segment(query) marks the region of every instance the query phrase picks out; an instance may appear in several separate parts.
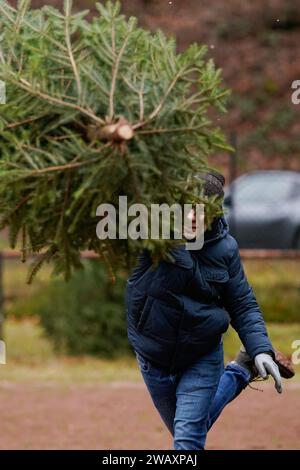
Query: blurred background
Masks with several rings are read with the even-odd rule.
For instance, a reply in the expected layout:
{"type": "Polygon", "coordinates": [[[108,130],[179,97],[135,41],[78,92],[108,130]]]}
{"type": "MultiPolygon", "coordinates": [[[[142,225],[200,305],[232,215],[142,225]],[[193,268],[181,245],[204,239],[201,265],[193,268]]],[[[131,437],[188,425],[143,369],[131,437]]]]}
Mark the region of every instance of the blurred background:
{"type": "MultiPolygon", "coordinates": [[[[262,1],[222,0],[122,0],[123,12],[139,17],[141,25],[151,29],[161,28],[165,33],[176,35],[179,50],[194,42],[208,44],[208,53],[223,70],[224,84],[232,90],[227,114],[219,118],[219,123],[236,150],[232,155],[222,154],[213,156],[210,163],[224,173],[227,179],[226,208],[231,230],[244,250],[245,268],[263,311],[273,344],[290,357],[294,351],[293,342],[300,339],[300,259],[299,255],[300,241],[300,106],[292,103],[292,82],[300,78],[299,46],[300,42],[300,0],[270,0],[262,1]],[[241,211],[239,204],[247,205],[247,211],[241,211]]],[[[121,272],[116,283],[112,285],[97,260],[86,260],[86,270],[77,273],[69,283],[50,277],[50,269],[43,268],[32,286],[25,285],[27,269],[9,250],[6,232],[0,236],[0,336],[6,340],[7,364],[0,366],[0,394],[2,427],[5,431],[0,440],[0,449],[171,449],[171,438],[154,409],[140,376],[135,359],[127,342],[123,296],[127,273],[121,272]]],[[[286,383],[283,396],[276,395],[271,382],[256,386],[261,391],[248,389],[224,413],[209,435],[207,449],[299,449],[300,366],[295,364],[296,378],[286,383]]],[[[239,347],[237,335],[231,330],[225,336],[226,361],[233,359],[239,347]]],[[[76,0],[73,5],[77,9],[90,8],[93,15],[95,1],[76,0]]],[[[34,8],[49,3],[61,9],[62,1],[32,1],[34,8]]]]}

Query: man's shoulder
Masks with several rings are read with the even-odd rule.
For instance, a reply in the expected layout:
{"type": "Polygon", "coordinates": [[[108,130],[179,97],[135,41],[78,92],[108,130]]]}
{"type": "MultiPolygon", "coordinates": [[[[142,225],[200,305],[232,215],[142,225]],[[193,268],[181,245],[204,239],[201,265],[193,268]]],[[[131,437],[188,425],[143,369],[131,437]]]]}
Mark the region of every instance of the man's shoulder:
{"type": "MultiPolygon", "coordinates": [[[[238,244],[236,240],[233,236],[228,233],[224,239],[223,239],[226,244],[226,251],[228,255],[231,258],[236,255],[238,254],[239,250],[238,244]]],[[[225,245],[224,248],[225,250],[225,245]]]]}
{"type": "Polygon", "coordinates": [[[219,265],[229,266],[234,259],[238,256],[239,250],[238,244],[235,238],[231,234],[226,234],[226,236],[211,245],[206,247],[205,251],[207,256],[212,257],[219,265]]]}

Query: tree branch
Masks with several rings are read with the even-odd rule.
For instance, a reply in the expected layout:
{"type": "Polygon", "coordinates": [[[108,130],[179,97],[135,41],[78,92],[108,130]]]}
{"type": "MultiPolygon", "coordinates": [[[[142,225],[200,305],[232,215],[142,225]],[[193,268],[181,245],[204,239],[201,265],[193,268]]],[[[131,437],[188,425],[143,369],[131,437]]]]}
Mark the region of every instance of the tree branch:
{"type": "Polygon", "coordinates": [[[139,93],[140,114],[139,112],[139,115],[140,121],[143,121],[144,119],[144,75],[142,78],[141,85],[140,89],[138,95],[139,93]]]}
{"type": "Polygon", "coordinates": [[[70,33],[70,28],[71,8],[72,3],[71,0],[66,0],[65,3],[65,34],[67,47],[71,65],[73,69],[77,85],[79,101],[80,103],[80,99],[82,92],[81,82],[80,77],[73,53],[72,48],[70,33]]]}
{"type": "Polygon", "coordinates": [[[125,38],[122,46],[116,58],[116,60],[113,67],[112,79],[110,92],[109,103],[109,117],[110,121],[112,121],[114,116],[114,97],[116,85],[117,76],[119,68],[120,63],[128,42],[130,36],[131,30],[130,30],[125,38]]]}
{"type": "Polygon", "coordinates": [[[182,132],[194,132],[206,126],[208,124],[206,123],[204,124],[200,124],[196,126],[192,127],[188,127],[168,128],[160,128],[147,130],[143,130],[137,131],[137,134],[141,134],[145,135],[150,134],[156,134],[182,132]]]}
{"type": "Polygon", "coordinates": [[[23,89],[29,93],[51,103],[56,104],[63,107],[67,107],[76,110],[81,113],[89,117],[93,120],[101,124],[105,124],[105,121],[90,111],[84,108],[79,105],[74,104],[61,100],[58,98],[54,97],[42,92],[35,90],[30,83],[26,80],[22,79],[18,80],[11,78],[11,82],[17,86],[23,89]]]}
{"type": "MultiPolygon", "coordinates": [[[[67,53],[67,50],[63,44],[58,41],[54,40],[51,36],[44,32],[40,29],[34,27],[33,24],[23,19],[24,24],[35,32],[44,37],[50,42],[56,46],[57,48],[62,50],[67,53]]],[[[0,11],[8,18],[10,22],[14,24],[14,19],[6,12],[4,8],[0,5],[0,11]]],[[[15,9],[11,8],[15,11],[17,11],[15,9]]]]}
{"type": "Polygon", "coordinates": [[[145,120],[141,122],[135,124],[133,127],[134,130],[144,126],[153,120],[159,113],[164,105],[165,102],[171,92],[176,84],[178,80],[183,74],[184,72],[187,73],[186,69],[186,65],[185,67],[181,68],[175,76],[174,78],[169,85],[163,97],[160,102],[152,112],[149,117],[145,120]]]}

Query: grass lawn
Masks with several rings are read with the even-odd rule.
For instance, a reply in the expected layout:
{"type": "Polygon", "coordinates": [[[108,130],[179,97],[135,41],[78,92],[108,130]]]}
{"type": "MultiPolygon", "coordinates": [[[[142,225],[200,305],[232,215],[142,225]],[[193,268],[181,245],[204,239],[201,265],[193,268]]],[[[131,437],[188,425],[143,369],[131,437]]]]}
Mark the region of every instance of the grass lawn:
{"type": "Polygon", "coordinates": [[[20,320],[7,320],[5,326],[5,335],[7,355],[7,364],[0,367],[0,377],[2,380],[23,381],[56,381],[64,383],[77,382],[88,382],[127,381],[138,380],[139,376],[134,357],[126,357],[114,360],[100,359],[88,356],[72,357],[56,354],[52,345],[44,335],[42,329],[35,318],[29,318],[20,320]]]}
{"type": "MultiPolygon", "coordinates": [[[[39,272],[32,286],[26,285],[26,276],[28,264],[23,265],[19,260],[5,260],[4,269],[4,279],[5,311],[8,315],[5,326],[5,336],[7,348],[7,365],[0,367],[0,379],[18,381],[42,380],[63,382],[118,381],[139,381],[140,377],[134,356],[111,360],[99,359],[91,357],[67,357],[56,354],[51,343],[44,337],[43,332],[36,318],[31,317],[31,301],[39,289],[45,287],[50,281],[50,267],[46,266],[39,272]]],[[[268,323],[269,332],[275,346],[290,356],[293,351],[291,345],[293,341],[300,338],[300,261],[286,260],[280,260],[272,261],[260,260],[245,262],[245,269],[268,323]]],[[[233,359],[239,347],[239,340],[235,332],[231,328],[224,337],[226,361],[233,359]]],[[[300,377],[300,365],[298,369],[300,377]]]]}
{"type": "MultiPolygon", "coordinates": [[[[114,360],[100,359],[88,356],[82,357],[68,357],[56,354],[50,342],[44,337],[43,332],[37,320],[33,318],[17,320],[8,319],[5,326],[5,332],[7,351],[7,364],[0,366],[0,380],[19,381],[51,381],[63,383],[76,383],[132,381],[140,381],[140,376],[134,357],[124,357],[114,360]]],[[[293,351],[290,344],[296,339],[300,339],[300,324],[279,324],[269,323],[268,327],[270,335],[275,345],[289,356],[293,351]]],[[[233,359],[239,347],[239,340],[235,332],[231,328],[224,337],[226,361],[233,359]]],[[[298,370],[300,376],[300,366],[296,366],[298,370]]]]}
{"type": "MultiPolygon", "coordinates": [[[[248,260],[244,263],[246,273],[252,286],[265,317],[266,321],[278,323],[300,322],[300,265],[299,260],[248,260]]],[[[40,288],[50,282],[51,266],[45,265],[37,275],[32,285],[28,286],[26,283],[26,279],[29,263],[22,264],[18,259],[13,260],[5,260],[4,265],[4,290],[6,301],[5,307],[8,314],[20,317],[30,315],[30,300],[40,288]]]]}

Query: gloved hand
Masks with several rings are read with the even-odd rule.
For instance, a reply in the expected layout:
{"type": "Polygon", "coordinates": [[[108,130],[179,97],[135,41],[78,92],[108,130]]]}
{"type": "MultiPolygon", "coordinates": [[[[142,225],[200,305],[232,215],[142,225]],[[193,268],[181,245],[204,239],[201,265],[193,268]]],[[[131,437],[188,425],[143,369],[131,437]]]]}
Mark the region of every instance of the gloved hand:
{"type": "Polygon", "coordinates": [[[262,353],[255,356],[254,361],[257,370],[259,374],[264,380],[268,378],[268,374],[272,376],[275,382],[275,387],[278,393],[282,393],[282,385],[281,376],[277,365],[272,358],[270,354],[262,353]]]}

